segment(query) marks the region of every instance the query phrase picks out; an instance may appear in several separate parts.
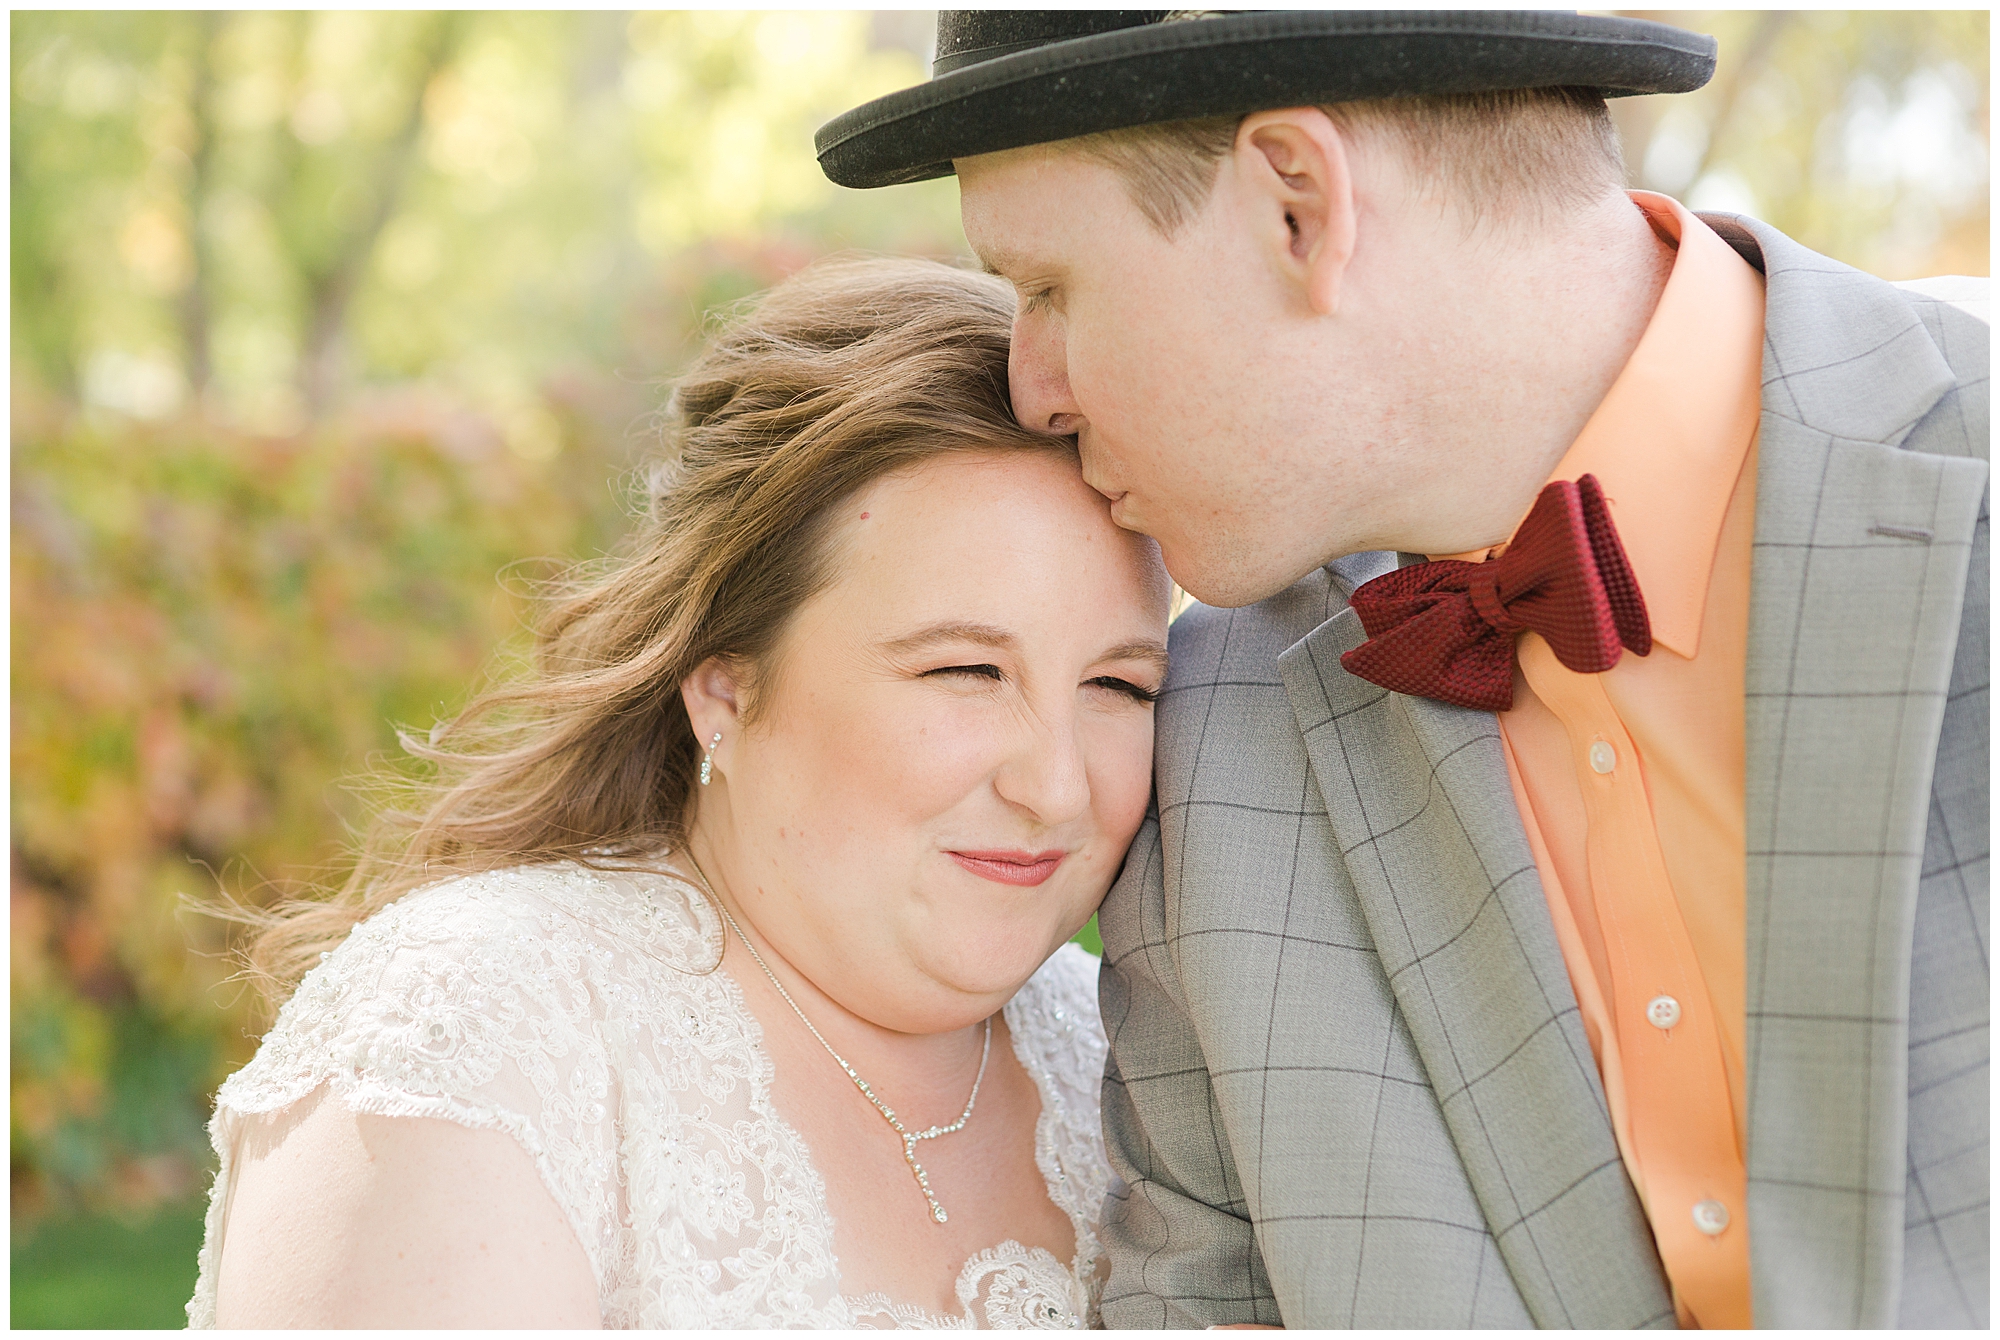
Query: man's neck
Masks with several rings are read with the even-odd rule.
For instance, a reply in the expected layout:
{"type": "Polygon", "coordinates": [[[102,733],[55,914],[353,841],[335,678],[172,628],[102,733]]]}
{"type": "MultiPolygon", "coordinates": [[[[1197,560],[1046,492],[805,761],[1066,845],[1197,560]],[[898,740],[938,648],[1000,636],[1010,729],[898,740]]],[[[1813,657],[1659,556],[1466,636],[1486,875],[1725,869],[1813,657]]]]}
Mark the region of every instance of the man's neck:
{"type": "Polygon", "coordinates": [[[1468,552],[1504,542],[1618,377],[1645,332],[1672,268],[1674,254],[1621,192],[1552,229],[1467,239],[1453,220],[1428,239],[1412,238],[1405,264],[1410,317],[1444,313],[1448,331],[1411,332],[1387,373],[1400,381],[1410,440],[1421,444],[1409,462],[1405,507],[1393,511],[1394,531],[1381,536],[1381,547],[1436,554],[1468,552]]]}

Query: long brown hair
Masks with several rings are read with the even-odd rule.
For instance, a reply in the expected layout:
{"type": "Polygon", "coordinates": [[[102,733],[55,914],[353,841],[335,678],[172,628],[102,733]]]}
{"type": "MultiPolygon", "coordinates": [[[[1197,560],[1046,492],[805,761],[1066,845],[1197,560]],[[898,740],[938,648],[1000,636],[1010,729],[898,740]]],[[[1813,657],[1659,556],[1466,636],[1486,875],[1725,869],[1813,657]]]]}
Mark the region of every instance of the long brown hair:
{"type": "Polygon", "coordinates": [[[401,802],[378,811],[347,881],[329,896],[292,900],[250,917],[259,927],[248,949],[250,972],[274,1003],[359,921],[409,890],[451,875],[528,862],[660,855],[683,842],[699,752],[680,692],[680,682],[708,657],[731,658],[747,679],[746,715],[757,712],[756,686],[791,615],[830,579],[826,534],[836,504],[879,477],[948,452],[1018,448],[1067,450],[1066,442],[1022,430],[1009,409],[1007,358],[1014,302],[1008,285],[986,276],[929,262],[877,260],[823,263],[789,278],[732,318],[677,386],[663,417],[662,452],[646,472],[646,506],[623,552],[607,564],[574,570],[546,588],[531,666],[522,678],[487,691],[426,735],[399,733],[404,747],[429,775],[392,781],[401,802]]]}

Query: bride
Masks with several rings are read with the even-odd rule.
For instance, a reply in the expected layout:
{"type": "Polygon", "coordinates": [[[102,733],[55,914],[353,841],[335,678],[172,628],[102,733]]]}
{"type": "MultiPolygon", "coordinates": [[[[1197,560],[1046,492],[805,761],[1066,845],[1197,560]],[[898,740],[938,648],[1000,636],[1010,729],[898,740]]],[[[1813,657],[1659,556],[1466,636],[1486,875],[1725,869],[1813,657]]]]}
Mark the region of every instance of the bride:
{"type": "Polygon", "coordinates": [[[540,630],[535,670],[410,747],[435,766],[427,789],[336,898],[280,909],[252,950],[272,982],[296,984],[254,1060],[221,1086],[212,1132],[220,1157],[190,1319],[195,1326],[1084,1326],[1094,1319],[1098,1217],[1109,1179],[1097,1112],[1104,1053],[1093,957],[1066,943],[1095,911],[1145,810],[1170,589],[1152,542],[1117,529],[1064,443],[1016,427],[1006,404],[1011,294],[999,281],[921,262],[824,265],[785,282],[725,330],[677,391],[646,520],[624,557],[561,590],[540,630]]]}

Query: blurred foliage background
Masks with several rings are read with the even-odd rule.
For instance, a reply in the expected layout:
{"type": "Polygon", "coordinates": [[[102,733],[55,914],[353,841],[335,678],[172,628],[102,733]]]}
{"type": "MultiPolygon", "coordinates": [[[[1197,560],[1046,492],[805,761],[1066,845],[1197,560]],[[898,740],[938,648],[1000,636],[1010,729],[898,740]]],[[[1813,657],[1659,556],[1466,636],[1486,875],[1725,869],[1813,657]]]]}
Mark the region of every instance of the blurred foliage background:
{"type": "MultiPolygon", "coordinates": [[[[12,424],[11,1165],[15,1325],[173,1325],[190,1286],[209,1156],[202,1128],[215,1084],[250,1054],[263,1021],[252,993],[232,982],[225,925],[187,908],[222,891],[256,903],[334,873],[364,809],[342,782],[392,757],[392,725],[446,714],[520,637],[532,579],[612,545],[626,517],[625,475],[649,444],[648,419],[711,311],[832,250],[963,255],[951,181],[857,194],[826,184],[810,155],[815,126],[848,106],[926,75],[931,14],[898,13],[13,13],[11,21],[12,424]]],[[[1652,15],[1720,38],[1719,75],[1699,94],[1615,104],[1635,184],[1763,217],[1819,250],[1889,277],[1988,272],[1988,16],[1984,13],[1725,12],[1652,15]]]]}

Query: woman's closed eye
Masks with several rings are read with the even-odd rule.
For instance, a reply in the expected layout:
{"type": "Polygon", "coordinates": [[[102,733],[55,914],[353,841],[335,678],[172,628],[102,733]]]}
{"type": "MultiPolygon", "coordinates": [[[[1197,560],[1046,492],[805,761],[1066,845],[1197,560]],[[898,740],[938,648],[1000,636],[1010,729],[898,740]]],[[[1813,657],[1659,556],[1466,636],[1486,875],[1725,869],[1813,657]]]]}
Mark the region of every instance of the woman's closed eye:
{"type": "Polygon", "coordinates": [[[919,677],[955,676],[974,677],[994,681],[1001,681],[1004,677],[998,666],[988,663],[944,666],[922,672],[919,677]]]}
{"type": "Polygon", "coordinates": [[[1127,695],[1141,703],[1150,704],[1157,702],[1160,695],[1159,691],[1117,676],[1106,675],[1096,677],[1085,682],[1092,686],[1107,689],[1127,695]]]}
{"type": "MultiPolygon", "coordinates": [[[[1085,681],[1087,686],[1107,690],[1124,695],[1141,703],[1152,704],[1158,700],[1159,691],[1116,675],[1100,675],[1085,681]]],[[[938,667],[922,672],[920,678],[947,677],[977,679],[997,683],[1004,681],[1005,676],[998,666],[990,663],[979,663],[938,667]]]]}

